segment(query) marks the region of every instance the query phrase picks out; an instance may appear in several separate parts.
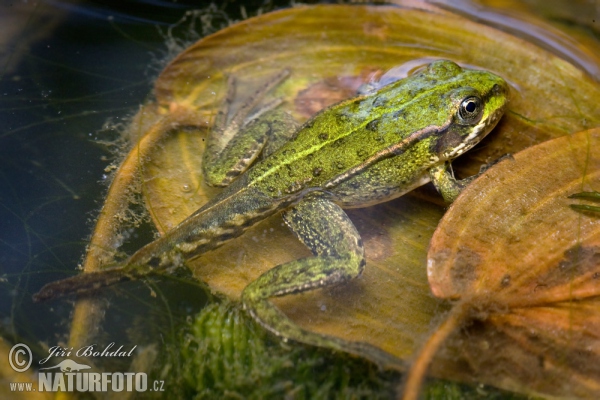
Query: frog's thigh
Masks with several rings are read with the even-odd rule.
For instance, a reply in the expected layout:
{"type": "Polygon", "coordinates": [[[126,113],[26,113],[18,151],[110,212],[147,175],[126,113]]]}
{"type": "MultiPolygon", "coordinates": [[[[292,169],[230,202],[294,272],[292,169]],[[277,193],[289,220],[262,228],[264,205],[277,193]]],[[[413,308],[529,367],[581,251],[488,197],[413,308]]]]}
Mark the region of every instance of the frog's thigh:
{"type": "Polygon", "coordinates": [[[284,214],[285,221],[300,240],[312,250],[314,256],[301,259],[280,265],[266,272],[248,286],[241,295],[244,305],[258,322],[276,334],[285,337],[316,345],[327,345],[307,338],[307,333],[294,324],[267,299],[272,297],[301,292],[347,281],[359,275],[365,265],[364,250],[359,234],[347,215],[338,205],[321,198],[310,198],[302,201],[293,209],[284,214]]]}
{"type": "Polygon", "coordinates": [[[294,261],[280,265],[268,271],[248,286],[245,292],[254,299],[271,297],[300,292],[343,282],[359,275],[365,265],[364,250],[360,236],[353,224],[343,210],[337,205],[324,198],[313,198],[302,201],[296,206],[284,214],[284,220],[297,237],[313,252],[314,256],[294,261]]]}

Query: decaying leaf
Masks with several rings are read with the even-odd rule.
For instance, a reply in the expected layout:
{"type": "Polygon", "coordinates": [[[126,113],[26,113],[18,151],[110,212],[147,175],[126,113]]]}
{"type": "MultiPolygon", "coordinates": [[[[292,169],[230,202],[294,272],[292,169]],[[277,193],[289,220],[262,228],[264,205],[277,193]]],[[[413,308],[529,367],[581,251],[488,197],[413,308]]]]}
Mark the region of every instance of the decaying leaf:
{"type": "MultiPolygon", "coordinates": [[[[470,185],[445,214],[432,239],[428,255],[428,276],[433,293],[440,298],[458,300],[448,318],[430,338],[422,353],[431,357],[446,336],[455,333],[447,355],[452,354],[469,374],[469,378],[510,389],[560,397],[593,399],[600,397],[600,217],[571,209],[570,195],[600,186],[600,129],[593,129],[549,141],[520,152],[489,170],[470,185]]],[[[448,376],[446,360],[433,365],[434,372],[448,376]]],[[[414,398],[417,372],[407,385],[407,398],[414,398]]],[[[428,358],[421,355],[414,364],[423,373],[428,358]]],[[[462,373],[454,367],[455,376],[462,373]]]]}

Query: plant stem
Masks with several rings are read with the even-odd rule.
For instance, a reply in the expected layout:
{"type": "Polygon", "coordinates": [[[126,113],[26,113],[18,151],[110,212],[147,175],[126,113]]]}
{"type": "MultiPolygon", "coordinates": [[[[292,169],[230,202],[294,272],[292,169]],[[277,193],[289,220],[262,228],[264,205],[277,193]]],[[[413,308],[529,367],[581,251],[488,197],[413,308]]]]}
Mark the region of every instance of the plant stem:
{"type": "Polygon", "coordinates": [[[423,381],[425,377],[430,363],[444,342],[461,324],[471,309],[466,301],[462,301],[453,307],[446,317],[431,335],[423,346],[419,351],[408,374],[404,387],[402,398],[404,400],[417,400],[423,381]]]}

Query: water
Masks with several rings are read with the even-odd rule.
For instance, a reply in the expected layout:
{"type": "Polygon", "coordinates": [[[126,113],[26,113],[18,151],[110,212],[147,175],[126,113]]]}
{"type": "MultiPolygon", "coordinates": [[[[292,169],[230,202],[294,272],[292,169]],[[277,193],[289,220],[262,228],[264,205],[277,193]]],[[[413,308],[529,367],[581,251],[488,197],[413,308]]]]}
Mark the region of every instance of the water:
{"type": "MultiPolygon", "coordinates": [[[[31,297],[44,283],[73,273],[80,261],[107,186],[105,169],[115,157],[114,146],[102,142],[113,142],[118,136],[116,129],[101,129],[108,122],[117,126],[133,114],[150,93],[153,80],[164,64],[168,49],[165,45],[168,27],[180,20],[191,4],[164,2],[91,3],[81,2],[42,2],[35,4],[0,5],[0,20],[4,20],[6,43],[2,53],[0,92],[0,271],[2,289],[0,293],[0,312],[3,334],[16,340],[56,342],[65,338],[65,328],[70,306],[65,303],[42,307],[31,304],[31,297]]],[[[152,238],[151,232],[137,240],[146,242],[152,238]]]]}

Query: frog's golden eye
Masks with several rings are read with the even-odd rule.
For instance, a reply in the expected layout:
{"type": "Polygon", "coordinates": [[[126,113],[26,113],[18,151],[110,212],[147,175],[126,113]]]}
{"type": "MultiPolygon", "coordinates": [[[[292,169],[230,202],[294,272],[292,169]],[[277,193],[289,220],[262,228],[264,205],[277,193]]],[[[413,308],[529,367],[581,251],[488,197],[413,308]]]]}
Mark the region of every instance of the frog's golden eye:
{"type": "Polygon", "coordinates": [[[459,107],[458,112],[458,116],[462,124],[471,124],[478,121],[482,114],[483,109],[482,102],[480,98],[476,96],[469,96],[462,100],[459,107]]]}

